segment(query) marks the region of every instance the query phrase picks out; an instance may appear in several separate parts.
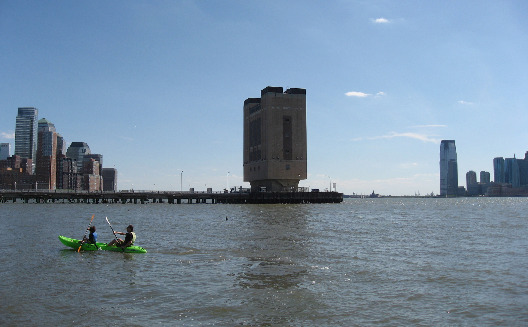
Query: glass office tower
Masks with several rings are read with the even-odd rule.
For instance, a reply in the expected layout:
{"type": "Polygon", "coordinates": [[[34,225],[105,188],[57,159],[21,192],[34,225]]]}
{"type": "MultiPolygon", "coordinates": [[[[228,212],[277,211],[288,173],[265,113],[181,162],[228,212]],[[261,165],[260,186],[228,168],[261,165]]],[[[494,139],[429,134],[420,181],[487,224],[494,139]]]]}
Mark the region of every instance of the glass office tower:
{"type": "Polygon", "coordinates": [[[86,142],[72,142],[68,148],[66,152],[66,156],[75,160],[76,160],[77,169],[77,173],[82,173],[83,171],[83,166],[84,156],[90,154],[91,154],[91,150],[86,142]]]}
{"type": "Polygon", "coordinates": [[[7,160],[7,159],[10,155],[10,143],[0,143],[0,160],[7,160]]]}
{"type": "Polygon", "coordinates": [[[458,180],[457,157],[455,142],[454,140],[442,140],[440,147],[440,196],[456,196],[458,189],[458,180]]]}
{"type": "Polygon", "coordinates": [[[23,158],[32,159],[33,163],[32,171],[34,172],[36,161],[38,122],[38,109],[31,107],[18,108],[18,114],[16,118],[15,141],[15,155],[18,155],[23,158]]]}
{"type": "Polygon", "coordinates": [[[505,183],[505,173],[504,158],[502,157],[497,157],[493,159],[494,175],[494,182],[497,183],[505,183]]]}

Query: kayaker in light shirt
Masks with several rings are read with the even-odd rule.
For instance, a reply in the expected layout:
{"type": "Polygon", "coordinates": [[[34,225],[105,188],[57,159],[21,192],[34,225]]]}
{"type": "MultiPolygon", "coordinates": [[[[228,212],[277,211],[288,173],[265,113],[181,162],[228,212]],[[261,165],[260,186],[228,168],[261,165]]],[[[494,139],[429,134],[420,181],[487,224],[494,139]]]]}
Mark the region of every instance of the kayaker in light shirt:
{"type": "Polygon", "coordinates": [[[96,244],[97,240],[96,226],[92,226],[87,229],[90,231],[88,238],[84,237],[83,240],[84,243],[92,244],[96,244]]]}
{"type": "Polygon", "coordinates": [[[112,240],[109,244],[108,242],[108,246],[116,245],[116,246],[124,248],[133,245],[136,239],[136,235],[133,231],[134,228],[132,224],[127,227],[127,233],[121,232],[114,232],[114,234],[125,235],[125,240],[120,239],[114,240],[112,240]]]}

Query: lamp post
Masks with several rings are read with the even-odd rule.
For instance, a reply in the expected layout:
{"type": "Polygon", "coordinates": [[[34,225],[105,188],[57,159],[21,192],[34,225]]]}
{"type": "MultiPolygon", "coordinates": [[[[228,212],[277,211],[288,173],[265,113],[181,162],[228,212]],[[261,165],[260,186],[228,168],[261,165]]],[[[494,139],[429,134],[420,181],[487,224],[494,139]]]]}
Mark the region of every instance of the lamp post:
{"type": "Polygon", "coordinates": [[[226,179],[227,183],[227,189],[229,193],[229,176],[230,172],[228,170],[226,179]]]}
{"type": "Polygon", "coordinates": [[[183,173],[183,170],[181,171],[180,186],[180,191],[181,193],[183,189],[182,188],[183,173]]]}

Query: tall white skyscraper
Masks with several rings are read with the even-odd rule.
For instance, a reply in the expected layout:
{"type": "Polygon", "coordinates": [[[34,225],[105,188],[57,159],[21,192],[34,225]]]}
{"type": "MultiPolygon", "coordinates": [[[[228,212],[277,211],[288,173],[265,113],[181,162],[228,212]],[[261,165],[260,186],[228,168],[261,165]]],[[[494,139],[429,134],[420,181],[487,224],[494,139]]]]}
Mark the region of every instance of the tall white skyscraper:
{"type": "Polygon", "coordinates": [[[456,196],[458,189],[458,179],[457,156],[455,142],[454,140],[442,140],[440,147],[440,196],[456,196]]]}

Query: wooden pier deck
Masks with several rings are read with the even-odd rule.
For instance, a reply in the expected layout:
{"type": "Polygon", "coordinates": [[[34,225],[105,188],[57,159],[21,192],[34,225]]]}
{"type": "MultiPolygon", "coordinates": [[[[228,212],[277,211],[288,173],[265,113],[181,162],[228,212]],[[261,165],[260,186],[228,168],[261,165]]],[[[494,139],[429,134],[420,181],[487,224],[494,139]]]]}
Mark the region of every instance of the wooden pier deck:
{"type": "Polygon", "coordinates": [[[284,203],[291,204],[314,203],[339,203],[343,201],[343,194],[335,192],[270,192],[248,193],[223,193],[189,192],[161,191],[132,191],[110,192],[71,192],[59,190],[54,191],[40,190],[21,190],[17,191],[11,190],[0,190],[0,203],[16,202],[29,203],[119,203],[123,204],[130,203],[136,204],[159,203],[179,204],[186,203],[191,204],[195,203],[210,204],[275,204],[284,203]]]}

